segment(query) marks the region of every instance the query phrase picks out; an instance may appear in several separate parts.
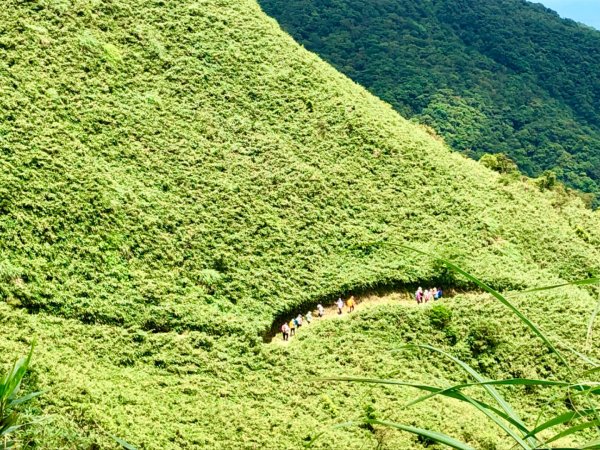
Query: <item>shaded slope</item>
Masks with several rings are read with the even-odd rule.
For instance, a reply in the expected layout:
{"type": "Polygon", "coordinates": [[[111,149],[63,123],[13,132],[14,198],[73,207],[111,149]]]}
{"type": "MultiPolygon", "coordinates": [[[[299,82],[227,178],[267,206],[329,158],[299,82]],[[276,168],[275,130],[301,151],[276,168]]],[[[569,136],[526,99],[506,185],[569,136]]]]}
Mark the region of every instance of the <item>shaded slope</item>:
{"type": "Polygon", "coordinates": [[[315,51],[341,71],[393,105],[399,112],[434,127],[453,148],[478,159],[484,153],[506,152],[517,162],[522,171],[530,176],[537,176],[544,170],[553,169],[569,186],[597,194],[600,190],[600,118],[596,105],[600,103],[600,32],[560,18],[556,13],[542,6],[520,0],[416,1],[385,0],[376,2],[352,0],[335,1],[321,0],[260,0],[266,12],[279,20],[283,27],[310,50],[315,51]]]}

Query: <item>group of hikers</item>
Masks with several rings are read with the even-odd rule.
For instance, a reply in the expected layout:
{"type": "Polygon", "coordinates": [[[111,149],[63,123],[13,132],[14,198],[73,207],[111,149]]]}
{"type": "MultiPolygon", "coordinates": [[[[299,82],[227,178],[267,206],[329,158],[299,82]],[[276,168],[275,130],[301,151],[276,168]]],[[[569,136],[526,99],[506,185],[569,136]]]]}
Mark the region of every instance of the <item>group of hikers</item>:
{"type": "MultiPolygon", "coordinates": [[[[301,314],[282,325],[280,330],[282,333],[284,341],[288,341],[290,336],[295,336],[296,330],[300,328],[304,323],[310,324],[313,319],[312,311],[308,311],[304,316],[301,314]]],[[[420,286],[415,293],[415,299],[417,304],[421,304],[441,299],[443,295],[442,289],[435,288],[423,290],[420,286]]],[[[337,309],[337,314],[339,315],[343,314],[344,305],[346,306],[349,313],[354,311],[356,303],[353,295],[345,301],[340,297],[334,304],[337,309]]],[[[320,318],[324,316],[325,310],[322,304],[317,304],[317,316],[320,318]]]]}
{"type": "Polygon", "coordinates": [[[420,286],[415,293],[415,299],[418,304],[426,303],[433,300],[434,301],[438,300],[442,297],[443,293],[441,288],[437,290],[436,286],[431,289],[427,289],[424,291],[420,286]]]}
{"type": "MultiPolygon", "coordinates": [[[[301,314],[287,322],[284,323],[281,327],[281,331],[283,335],[283,340],[288,341],[290,336],[294,336],[297,329],[301,327],[305,321],[309,325],[313,319],[312,311],[308,311],[305,316],[301,314]]],[[[356,302],[353,295],[344,303],[341,297],[335,302],[335,306],[339,315],[343,313],[344,304],[346,304],[349,312],[353,312],[355,308],[356,302]]],[[[325,310],[322,304],[317,304],[317,316],[320,318],[324,316],[325,310]]]]}

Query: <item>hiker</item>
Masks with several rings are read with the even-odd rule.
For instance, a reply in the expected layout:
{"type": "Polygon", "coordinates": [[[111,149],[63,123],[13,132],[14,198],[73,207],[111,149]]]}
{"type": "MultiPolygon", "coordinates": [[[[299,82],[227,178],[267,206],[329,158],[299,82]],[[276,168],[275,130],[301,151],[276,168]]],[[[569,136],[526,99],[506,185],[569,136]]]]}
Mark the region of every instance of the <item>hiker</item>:
{"type": "Polygon", "coordinates": [[[341,297],[339,298],[338,299],[336,305],[338,309],[338,315],[341,315],[344,304],[343,299],[342,301],[341,297]]]}
{"type": "Polygon", "coordinates": [[[283,335],[283,339],[284,341],[288,341],[289,340],[290,328],[287,322],[282,325],[281,330],[283,335]]]}
{"type": "Polygon", "coordinates": [[[353,312],[354,310],[355,303],[354,298],[352,295],[347,301],[347,307],[349,308],[349,312],[353,312]]]}
{"type": "Polygon", "coordinates": [[[323,304],[318,304],[317,307],[318,313],[318,317],[323,317],[324,313],[324,309],[322,305],[323,304]]]}
{"type": "Polygon", "coordinates": [[[305,317],[308,324],[310,324],[312,320],[312,313],[313,312],[309,311],[307,312],[305,317]]]}
{"type": "Polygon", "coordinates": [[[434,287],[431,291],[431,296],[434,301],[438,299],[438,291],[436,287],[434,287]]]}
{"type": "Polygon", "coordinates": [[[303,316],[300,314],[299,314],[296,319],[296,324],[298,328],[302,326],[303,324],[303,316]]]}
{"type": "Polygon", "coordinates": [[[415,293],[415,297],[417,304],[421,304],[423,301],[423,291],[421,287],[419,287],[415,293]]]}
{"type": "Polygon", "coordinates": [[[426,289],[423,294],[423,299],[425,304],[431,300],[431,294],[429,290],[430,289],[426,289]]]}
{"type": "Polygon", "coordinates": [[[295,336],[296,324],[296,319],[292,319],[289,323],[290,332],[290,336],[295,336]]]}
{"type": "Polygon", "coordinates": [[[439,289],[434,288],[436,291],[434,298],[434,300],[438,300],[442,298],[443,293],[441,288],[439,289]]]}

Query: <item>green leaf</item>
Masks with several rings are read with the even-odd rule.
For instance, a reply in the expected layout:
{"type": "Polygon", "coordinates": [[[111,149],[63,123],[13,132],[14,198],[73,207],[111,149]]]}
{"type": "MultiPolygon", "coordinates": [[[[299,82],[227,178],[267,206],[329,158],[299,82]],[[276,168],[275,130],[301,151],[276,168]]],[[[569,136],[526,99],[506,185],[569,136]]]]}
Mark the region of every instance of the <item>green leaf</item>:
{"type": "Polygon", "coordinates": [[[545,441],[543,445],[545,445],[555,441],[559,439],[573,434],[579,431],[590,428],[600,425],[600,420],[596,419],[591,421],[576,425],[565,430],[555,435],[549,439],[545,441]]]}
{"type": "MultiPolygon", "coordinates": [[[[416,388],[433,394],[421,398],[424,400],[434,395],[438,394],[470,404],[484,414],[495,423],[525,449],[530,447],[522,440],[520,436],[499,419],[504,419],[527,435],[528,430],[522,422],[516,421],[511,417],[502,411],[495,408],[490,405],[478,400],[476,400],[457,390],[451,388],[445,389],[433,386],[407,382],[399,380],[380,379],[353,377],[333,377],[321,379],[325,381],[346,381],[366,383],[406,386],[416,388]]],[[[412,402],[404,406],[405,408],[417,402],[412,402]]]]}
{"type": "Polygon", "coordinates": [[[515,293],[511,293],[510,297],[522,296],[531,293],[545,291],[556,289],[569,286],[584,286],[591,285],[600,284],[600,278],[596,277],[584,279],[550,286],[535,288],[515,293]]]}
{"type": "Polygon", "coordinates": [[[113,439],[126,450],[137,450],[137,448],[131,444],[122,439],[112,435],[109,436],[113,439]]]}
{"type": "Polygon", "coordinates": [[[582,375],[585,376],[590,375],[595,373],[600,372],[600,367],[595,367],[586,371],[584,371],[582,375]]]}
{"type": "Polygon", "coordinates": [[[558,386],[565,387],[573,385],[567,382],[546,380],[534,379],[512,378],[514,379],[496,380],[492,380],[480,382],[463,384],[454,386],[448,389],[461,389],[469,387],[477,386],[490,385],[507,385],[530,386],[538,385],[539,386],[558,386]]]}
{"type": "Polygon", "coordinates": [[[586,337],[586,349],[588,350],[591,348],[593,335],[593,326],[596,318],[600,311],[600,289],[598,292],[598,300],[588,322],[587,332],[586,337]]]}
{"type": "Polygon", "coordinates": [[[595,359],[576,350],[571,347],[563,342],[559,344],[578,357],[587,364],[600,368],[600,362],[595,359]]]}
{"type": "Polygon", "coordinates": [[[600,449],[600,439],[598,440],[592,441],[587,443],[582,446],[581,445],[581,449],[600,449]]]}
{"type": "MultiPolygon", "coordinates": [[[[365,424],[375,425],[379,425],[397,429],[425,437],[438,443],[443,444],[455,449],[464,450],[476,450],[470,446],[442,433],[404,425],[393,422],[374,419],[369,419],[359,422],[347,422],[333,426],[331,429],[336,429],[365,424]]],[[[312,447],[315,441],[325,434],[323,431],[304,446],[308,448],[312,447]]]]}
{"type": "Polygon", "coordinates": [[[501,294],[497,291],[489,286],[485,283],[469,273],[465,271],[451,262],[434,256],[420,250],[404,245],[399,244],[399,247],[431,257],[443,264],[454,271],[460,274],[493,296],[509,309],[548,346],[549,349],[555,353],[568,368],[569,366],[567,362],[559,351],[536,325],[531,321],[516,307],[501,294]]]}
{"type": "MultiPolygon", "coordinates": [[[[474,378],[477,382],[482,383],[490,381],[481,375],[466,363],[440,349],[429,345],[417,344],[409,344],[400,348],[409,348],[416,349],[414,348],[426,349],[441,354],[452,361],[474,378]]],[[[525,425],[517,414],[510,405],[493,386],[482,384],[484,388],[494,399],[505,413],[515,421],[520,424],[526,429],[525,425]]]]}
{"type": "Polygon", "coordinates": [[[569,422],[580,417],[583,417],[591,415],[595,413],[595,411],[590,409],[591,410],[579,411],[570,411],[560,415],[556,416],[540,425],[530,432],[529,435],[536,435],[541,432],[552,427],[569,422]]]}
{"type": "Polygon", "coordinates": [[[400,424],[394,422],[378,420],[365,420],[364,423],[375,425],[380,425],[401,430],[407,432],[425,437],[438,443],[446,445],[452,448],[463,450],[475,450],[470,446],[442,433],[432,431],[400,424]]]}
{"type": "Polygon", "coordinates": [[[8,406],[15,406],[26,402],[47,392],[46,390],[44,391],[39,391],[31,393],[23,397],[13,400],[12,399],[8,406]]]}

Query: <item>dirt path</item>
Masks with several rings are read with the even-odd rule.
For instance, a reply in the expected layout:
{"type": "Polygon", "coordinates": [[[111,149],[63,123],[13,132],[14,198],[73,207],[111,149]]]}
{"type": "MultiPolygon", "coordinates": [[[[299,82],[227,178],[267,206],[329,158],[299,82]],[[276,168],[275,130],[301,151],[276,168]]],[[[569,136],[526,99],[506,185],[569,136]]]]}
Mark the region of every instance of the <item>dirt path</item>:
{"type": "MultiPolygon", "coordinates": [[[[346,304],[343,309],[343,313],[340,315],[335,304],[324,304],[324,316],[319,319],[316,309],[312,311],[313,319],[311,324],[308,324],[305,319],[302,326],[296,330],[296,336],[300,335],[316,323],[323,320],[344,320],[361,311],[362,310],[388,304],[401,305],[404,307],[415,307],[419,306],[415,301],[412,293],[404,292],[398,292],[382,296],[374,295],[368,295],[363,297],[355,298],[356,303],[354,312],[350,313],[346,304]]],[[[294,336],[291,336],[288,341],[284,341],[281,331],[272,338],[271,343],[279,345],[287,345],[294,341],[294,336]]],[[[342,299],[346,301],[347,297],[342,299]]],[[[290,316],[289,320],[293,319],[290,316]]]]}

